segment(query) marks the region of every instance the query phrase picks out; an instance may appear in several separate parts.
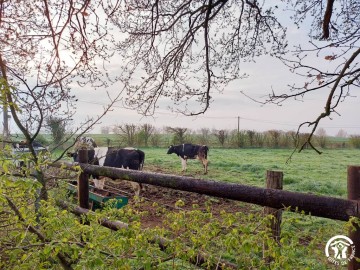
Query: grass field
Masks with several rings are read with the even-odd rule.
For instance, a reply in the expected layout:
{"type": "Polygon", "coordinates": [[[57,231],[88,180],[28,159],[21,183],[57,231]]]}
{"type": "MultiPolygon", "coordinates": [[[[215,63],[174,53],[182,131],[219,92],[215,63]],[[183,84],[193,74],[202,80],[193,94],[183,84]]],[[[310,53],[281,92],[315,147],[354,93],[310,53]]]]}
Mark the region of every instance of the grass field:
{"type": "MultiPolygon", "coordinates": [[[[188,171],[184,174],[193,176],[215,180],[245,184],[264,187],[266,170],[284,171],[284,190],[304,192],[346,198],[347,165],[360,165],[360,151],[355,149],[333,150],[326,150],[320,155],[310,150],[306,150],[300,153],[295,153],[292,157],[291,162],[287,162],[292,152],[290,149],[210,149],[208,158],[209,160],[209,170],[208,175],[202,175],[202,166],[198,160],[188,160],[188,171]]],[[[181,174],[181,163],[179,158],[175,154],[169,155],[166,154],[167,149],[163,148],[143,148],[146,155],[144,170],[178,174],[181,174]]]]}

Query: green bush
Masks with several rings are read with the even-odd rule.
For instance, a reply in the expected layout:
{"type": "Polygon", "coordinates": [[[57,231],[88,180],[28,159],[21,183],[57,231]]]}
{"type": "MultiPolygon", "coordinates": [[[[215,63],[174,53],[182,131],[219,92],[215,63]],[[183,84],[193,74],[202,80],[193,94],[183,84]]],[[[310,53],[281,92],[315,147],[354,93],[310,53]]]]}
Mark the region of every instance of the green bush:
{"type": "Polygon", "coordinates": [[[352,135],[351,137],[350,135],[349,141],[351,145],[355,148],[359,149],[360,147],[360,136],[358,135],[352,135]]]}

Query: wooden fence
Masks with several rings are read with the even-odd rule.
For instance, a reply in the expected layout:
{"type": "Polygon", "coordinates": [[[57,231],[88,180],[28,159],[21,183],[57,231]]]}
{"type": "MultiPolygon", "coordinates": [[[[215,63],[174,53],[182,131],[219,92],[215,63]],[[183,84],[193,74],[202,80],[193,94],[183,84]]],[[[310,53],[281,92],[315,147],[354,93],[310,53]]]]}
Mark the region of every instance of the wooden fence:
{"type": "MultiPolygon", "coordinates": [[[[207,180],[181,176],[130,170],[107,167],[101,167],[87,164],[85,151],[80,151],[81,161],[79,164],[83,172],[79,178],[79,197],[80,207],[88,208],[88,174],[100,175],[116,179],[121,179],[179,190],[192,192],[216,197],[230,199],[255,204],[276,209],[282,209],[286,208],[292,211],[309,213],[313,216],[323,217],[336,220],[347,221],[352,217],[360,218],[360,166],[348,166],[348,199],[344,199],[297,192],[286,191],[279,189],[257,187],[223,182],[211,180],[207,180]]],[[[349,232],[349,236],[352,240],[355,246],[355,257],[360,258],[360,230],[356,224],[353,224],[358,230],[349,232]]],[[[360,269],[360,263],[354,259],[349,262],[348,267],[350,270],[360,269]]],[[[63,162],[57,165],[72,170],[75,164],[63,162]]]]}

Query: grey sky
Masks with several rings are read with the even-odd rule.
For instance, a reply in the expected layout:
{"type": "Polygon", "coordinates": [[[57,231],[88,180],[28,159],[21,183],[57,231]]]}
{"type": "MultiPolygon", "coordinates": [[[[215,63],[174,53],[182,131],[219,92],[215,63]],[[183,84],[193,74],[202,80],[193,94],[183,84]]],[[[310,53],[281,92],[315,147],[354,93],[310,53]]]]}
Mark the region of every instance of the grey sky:
{"type": "MultiPolygon", "coordinates": [[[[231,83],[223,93],[213,94],[214,100],[209,109],[204,115],[193,117],[186,116],[172,112],[166,109],[168,101],[160,100],[160,108],[153,117],[144,117],[133,110],[125,109],[120,101],[92,132],[99,132],[101,126],[111,126],[126,123],[133,123],[138,124],[149,123],[159,128],[164,126],[185,127],[197,130],[201,128],[220,129],[236,129],[238,124],[238,117],[240,117],[240,129],[248,129],[260,131],[275,129],[286,131],[297,130],[298,125],[305,121],[312,121],[321,113],[326,101],[327,93],[318,93],[305,96],[303,101],[293,100],[288,100],[280,106],[271,104],[263,105],[256,103],[239,92],[243,91],[248,95],[259,100],[274,89],[277,93],[288,92],[288,85],[298,79],[300,83],[304,83],[302,79],[290,73],[286,67],[277,60],[265,57],[260,59],[254,64],[243,64],[242,70],[250,74],[249,78],[239,80],[231,83]]],[[[340,129],[344,129],[348,134],[360,134],[360,126],[357,116],[359,112],[359,97],[349,97],[340,104],[338,111],[341,115],[332,115],[331,119],[324,119],[319,126],[325,128],[328,135],[335,135],[340,129]]],[[[94,116],[99,113],[108,101],[106,90],[113,96],[117,93],[116,86],[110,89],[92,90],[78,89],[77,94],[79,99],[77,116],[82,119],[87,116],[94,116]]],[[[305,128],[302,132],[306,132],[305,128]]]]}
{"type": "MultiPolygon", "coordinates": [[[[153,117],[144,117],[133,110],[124,109],[120,101],[114,108],[112,112],[105,116],[101,122],[92,132],[99,133],[101,126],[111,126],[126,123],[132,123],[139,124],[148,123],[160,128],[166,126],[190,128],[196,130],[201,128],[220,129],[237,129],[238,117],[240,117],[240,129],[262,131],[273,129],[286,131],[297,130],[299,124],[306,121],[313,121],[323,111],[328,93],[324,88],[321,92],[306,95],[302,101],[289,99],[280,106],[271,104],[261,105],[241,94],[241,90],[252,98],[261,100],[274,90],[277,94],[289,93],[289,86],[296,82],[300,85],[304,85],[305,79],[293,73],[280,61],[269,56],[263,56],[256,59],[256,63],[241,63],[241,70],[250,76],[233,82],[221,93],[212,93],[213,102],[207,112],[203,115],[191,117],[173,113],[165,108],[170,104],[165,100],[160,100],[158,109],[153,117]]],[[[333,114],[330,119],[323,119],[319,126],[324,128],[328,135],[336,135],[341,128],[349,134],[360,134],[360,124],[358,120],[359,108],[359,97],[354,96],[348,98],[340,104],[337,111],[341,115],[333,114]]],[[[76,89],[75,93],[79,99],[77,115],[79,119],[83,119],[87,116],[93,117],[100,113],[104,105],[108,103],[107,90],[113,98],[122,87],[118,84],[106,89],[91,90],[85,89],[76,89]]],[[[291,48],[300,42],[306,45],[309,39],[304,29],[298,29],[288,23],[288,40],[291,48]]],[[[325,60],[325,56],[334,52],[324,50],[317,56],[312,57],[309,62],[322,68],[332,70],[335,63],[325,60]]],[[[119,72],[116,61],[110,65],[113,72],[119,72]]],[[[304,128],[302,132],[309,131],[304,128]]]]}

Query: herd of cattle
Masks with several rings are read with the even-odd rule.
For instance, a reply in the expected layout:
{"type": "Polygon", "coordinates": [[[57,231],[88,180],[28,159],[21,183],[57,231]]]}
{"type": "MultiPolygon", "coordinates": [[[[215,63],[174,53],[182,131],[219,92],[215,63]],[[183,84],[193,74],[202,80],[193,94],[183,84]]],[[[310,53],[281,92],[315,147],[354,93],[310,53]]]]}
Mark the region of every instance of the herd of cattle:
{"type": "MultiPolygon", "coordinates": [[[[128,148],[100,147],[99,148],[93,138],[89,137],[80,137],[75,143],[73,152],[68,152],[68,156],[73,158],[74,162],[79,162],[79,156],[78,151],[81,149],[86,149],[88,154],[88,160],[89,164],[118,168],[122,168],[136,170],[142,170],[145,159],[145,153],[141,150],[134,148],[128,148]]],[[[167,154],[175,153],[176,155],[180,157],[182,164],[182,171],[186,171],[187,167],[187,159],[199,159],[204,168],[204,173],[207,173],[208,164],[207,155],[209,149],[206,145],[186,144],[182,144],[180,145],[171,145],[168,150],[167,154]]],[[[99,177],[95,175],[92,175],[95,187],[98,188],[103,189],[105,180],[103,177],[99,177]]],[[[139,196],[142,188],[141,184],[131,182],[132,185],[135,191],[135,195],[139,196]]]]}

